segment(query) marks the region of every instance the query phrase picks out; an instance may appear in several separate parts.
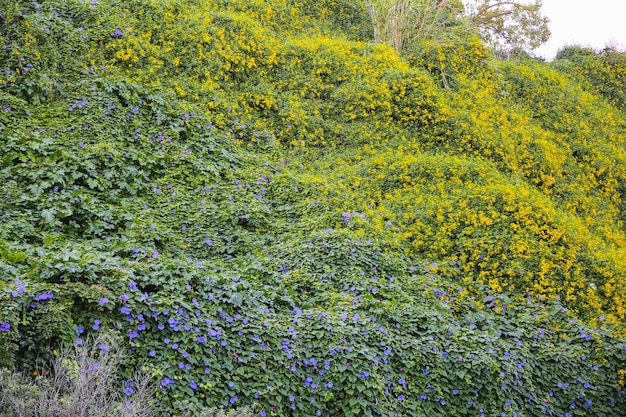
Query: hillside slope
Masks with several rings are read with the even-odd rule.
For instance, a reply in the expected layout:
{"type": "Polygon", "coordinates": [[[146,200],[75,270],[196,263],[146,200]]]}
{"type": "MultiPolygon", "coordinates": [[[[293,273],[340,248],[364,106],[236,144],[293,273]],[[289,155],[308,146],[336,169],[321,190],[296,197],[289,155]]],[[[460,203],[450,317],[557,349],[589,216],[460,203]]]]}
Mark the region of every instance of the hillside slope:
{"type": "Polygon", "coordinates": [[[614,89],[603,95],[567,57],[552,66],[529,58],[503,62],[494,59],[477,38],[461,38],[447,44],[424,43],[418,53],[403,57],[387,46],[372,44],[367,11],[352,1],[332,0],[318,2],[245,0],[121,1],[0,1],[0,135],[0,325],[0,361],[30,372],[38,361],[49,359],[58,341],[72,342],[80,331],[117,333],[132,352],[125,367],[147,366],[160,383],[159,395],[168,413],[179,414],[186,404],[232,406],[256,402],[262,415],[561,415],[611,415],[626,408],[624,392],[626,311],[626,117],[614,89]]]}

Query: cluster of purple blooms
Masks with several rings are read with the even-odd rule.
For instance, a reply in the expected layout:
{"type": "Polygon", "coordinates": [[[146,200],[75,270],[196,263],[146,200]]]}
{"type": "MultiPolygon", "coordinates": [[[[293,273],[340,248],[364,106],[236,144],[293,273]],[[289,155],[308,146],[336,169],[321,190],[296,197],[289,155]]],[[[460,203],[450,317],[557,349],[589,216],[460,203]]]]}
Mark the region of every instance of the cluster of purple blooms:
{"type": "Polygon", "coordinates": [[[124,34],[122,31],[122,27],[120,26],[116,26],[116,30],[110,33],[110,36],[113,38],[118,38],[116,39],[122,38],[124,34]]]}

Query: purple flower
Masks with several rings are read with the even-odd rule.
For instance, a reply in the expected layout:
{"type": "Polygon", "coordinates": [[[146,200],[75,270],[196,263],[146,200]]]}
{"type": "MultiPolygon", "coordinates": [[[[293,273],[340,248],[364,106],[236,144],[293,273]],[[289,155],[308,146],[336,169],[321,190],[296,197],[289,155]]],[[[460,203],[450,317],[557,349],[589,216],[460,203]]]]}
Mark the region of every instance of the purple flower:
{"type": "Polygon", "coordinates": [[[44,294],[39,294],[35,296],[35,299],[40,301],[50,299],[54,297],[54,294],[52,293],[42,293],[44,294]]]}
{"type": "Polygon", "coordinates": [[[100,299],[98,303],[99,305],[103,305],[108,303],[109,301],[109,299],[105,297],[104,297],[100,299]]]}
{"type": "Polygon", "coordinates": [[[123,391],[125,395],[129,396],[129,395],[133,394],[134,391],[132,387],[134,386],[133,382],[127,381],[125,382],[124,383],[124,387],[125,387],[123,391]]]}
{"type": "Polygon", "coordinates": [[[6,322],[2,322],[4,323],[0,323],[0,332],[9,332],[10,330],[10,324],[6,322]]]}
{"type": "Polygon", "coordinates": [[[127,306],[123,306],[120,310],[121,313],[125,315],[129,315],[130,313],[130,308],[127,306]]]}
{"type": "Polygon", "coordinates": [[[229,399],[231,400],[229,400],[230,404],[234,404],[238,401],[238,397],[236,396],[233,397],[229,399]]]}
{"type": "Polygon", "coordinates": [[[197,389],[197,385],[195,381],[193,380],[191,380],[190,383],[190,388],[193,390],[197,389]]]}
{"type": "Polygon", "coordinates": [[[14,279],[16,280],[14,281],[17,286],[17,289],[11,292],[13,297],[17,297],[19,295],[24,293],[25,287],[23,283],[18,279],[14,279]]]}

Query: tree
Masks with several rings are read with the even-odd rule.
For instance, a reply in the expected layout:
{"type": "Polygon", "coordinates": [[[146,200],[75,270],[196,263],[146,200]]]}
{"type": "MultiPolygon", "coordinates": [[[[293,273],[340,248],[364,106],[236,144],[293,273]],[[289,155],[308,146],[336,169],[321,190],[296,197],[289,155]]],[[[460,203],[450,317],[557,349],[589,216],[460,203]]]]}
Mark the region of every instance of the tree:
{"type": "Polygon", "coordinates": [[[374,28],[375,42],[386,43],[401,52],[410,44],[421,38],[441,39],[449,36],[460,27],[458,18],[463,14],[463,5],[460,0],[365,0],[374,28]]]}
{"type": "Polygon", "coordinates": [[[498,53],[507,55],[516,50],[531,51],[547,41],[550,35],[548,27],[548,19],[541,15],[541,0],[536,0],[529,5],[520,1],[465,0],[465,4],[458,0],[365,0],[374,28],[375,41],[388,44],[401,52],[420,39],[441,41],[455,37],[464,32],[474,32],[479,34],[485,42],[494,47],[498,53]]]}
{"type": "Polygon", "coordinates": [[[529,52],[535,49],[547,41],[551,35],[548,26],[549,20],[541,15],[542,0],[536,0],[529,4],[517,1],[472,0],[466,3],[466,13],[473,25],[486,43],[494,47],[497,53],[508,55],[517,50],[529,52]]]}

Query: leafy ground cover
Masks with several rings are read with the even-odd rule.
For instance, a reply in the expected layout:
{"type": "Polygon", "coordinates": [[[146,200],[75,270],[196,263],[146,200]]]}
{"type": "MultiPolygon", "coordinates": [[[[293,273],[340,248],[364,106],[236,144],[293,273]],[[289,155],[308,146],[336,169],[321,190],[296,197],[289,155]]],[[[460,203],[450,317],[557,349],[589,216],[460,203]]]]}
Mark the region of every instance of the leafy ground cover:
{"type": "Polygon", "coordinates": [[[28,372],[52,358],[58,342],[79,343],[93,333],[116,333],[130,351],[120,378],[129,378],[134,368],[145,368],[158,380],[161,401],[172,416],[194,408],[256,404],[260,415],[294,416],[513,415],[613,415],[626,409],[624,319],[626,154],[619,79],[609,77],[620,64],[619,57],[566,53],[553,65],[527,58],[503,62],[495,60],[476,37],[431,44],[402,57],[386,46],[372,44],[367,12],[354,2],[242,1],[107,1],[89,2],[57,1],[0,1],[0,121],[1,145],[0,196],[0,361],[28,372]]]}

